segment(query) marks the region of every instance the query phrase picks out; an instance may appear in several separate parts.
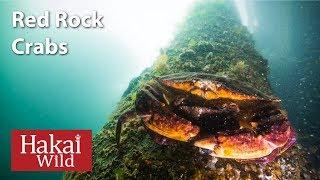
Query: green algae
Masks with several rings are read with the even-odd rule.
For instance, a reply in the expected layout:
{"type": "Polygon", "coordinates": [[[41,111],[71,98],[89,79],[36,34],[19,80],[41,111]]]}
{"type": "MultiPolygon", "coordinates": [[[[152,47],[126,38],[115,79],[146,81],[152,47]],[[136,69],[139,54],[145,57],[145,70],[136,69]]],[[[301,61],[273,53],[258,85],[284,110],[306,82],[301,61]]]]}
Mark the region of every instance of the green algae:
{"type": "Polygon", "coordinates": [[[199,149],[187,143],[177,142],[168,146],[160,145],[154,142],[152,135],[145,130],[141,121],[136,117],[132,117],[130,121],[124,125],[121,137],[122,142],[120,148],[116,145],[115,126],[117,119],[121,114],[133,108],[137,92],[143,85],[155,76],[181,72],[202,72],[229,76],[268,94],[272,93],[267,77],[268,73],[267,61],[256,51],[251,34],[241,24],[237,16],[235,9],[231,3],[220,1],[201,1],[196,4],[183,25],[179,27],[180,30],[167,48],[162,49],[153,66],[142,72],[139,77],[132,80],[115,110],[101,131],[93,138],[93,172],[77,173],[66,173],[64,179],[125,179],[129,178],[140,179],[214,179],[254,179],[266,177],[272,177],[276,179],[298,179],[304,176],[320,177],[314,170],[309,170],[305,152],[298,145],[292,148],[275,161],[266,165],[262,165],[246,162],[239,162],[228,159],[218,159],[201,153],[199,149]]]}

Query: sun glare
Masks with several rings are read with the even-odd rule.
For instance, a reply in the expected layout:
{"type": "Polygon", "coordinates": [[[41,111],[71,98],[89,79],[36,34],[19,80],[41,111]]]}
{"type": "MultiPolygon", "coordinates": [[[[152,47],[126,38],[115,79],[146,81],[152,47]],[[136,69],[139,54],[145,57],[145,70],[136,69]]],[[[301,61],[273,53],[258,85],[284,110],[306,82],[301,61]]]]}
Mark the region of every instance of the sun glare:
{"type": "Polygon", "coordinates": [[[234,4],[235,3],[242,23],[242,25],[246,26],[251,33],[252,33],[258,28],[259,24],[255,16],[254,15],[254,9],[252,9],[252,3],[255,1],[239,0],[234,0],[234,4]]]}
{"type": "Polygon", "coordinates": [[[106,11],[106,22],[108,25],[109,31],[119,38],[125,43],[134,55],[135,60],[140,64],[139,68],[143,69],[148,66],[150,66],[157,56],[158,56],[160,48],[165,47],[173,37],[178,23],[182,21],[188,9],[194,0],[163,0],[159,1],[141,0],[132,1],[124,0],[105,1],[106,11]]]}
{"type": "Polygon", "coordinates": [[[88,4],[84,5],[72,0],[70,1],[60,1],[58,0],[51,9],[55,8],[59,10],[71,11],[72,13],[79,14],[88,13],[89,10],[96,10],[104,16],[104,21],[106,34],[116,40],[125,45],[132,56],[131,61],[135,61],[137,65],[136,70],[137,73],[141,71],[152,64],[155,59],[159,54],[159,50],[167,45],[174,36],[178,24],[182,22],[190,7],[195,0],[134,0],[136,1],[128,0],[93,0],[88,4]],[[62,9],[59,7],[65,7],[62,9]]]}

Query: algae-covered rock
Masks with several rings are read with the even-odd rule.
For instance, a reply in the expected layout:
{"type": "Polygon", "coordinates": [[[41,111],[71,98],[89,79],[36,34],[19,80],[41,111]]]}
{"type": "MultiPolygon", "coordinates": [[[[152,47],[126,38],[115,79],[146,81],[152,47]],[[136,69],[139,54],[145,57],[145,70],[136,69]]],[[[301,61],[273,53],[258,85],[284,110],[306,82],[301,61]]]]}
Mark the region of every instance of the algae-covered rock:
{"type": "Polygon", "coordinates": [[[115,135],[115,125],[118,117],[123,113],[133,107],[137,92],[146,82],[156,76],[182,72],[202,72],[227,76],[236,79],[265,93],[272,94],[267,77],[268,73],[267,61],[255,50],[254,43],[250,34],[241,24],[232,3],[220,1],[205,1],[197,2],[176,35],[174,39],[167,48],[163,49],[153,66],[147,69],[138,77],[132,80],[115,110],[103,128],[93,139],[93,172],[77,173],[67,173],[64,178],[69,179],[125,179],[129,178],[144,179],[254,179],[262,178],[277,179],[299,179],[305,177],[320,178],[318,173],[309,166],[306,153],[297,145],[287,151],[276,160],[266,165],[257,164],[252,162],[239,162],[229,159],[218,159],[202,153],[199,149],[187,143],[180,142],[170,145],[160,145],[154,142],[152,136],[144,129],[141,121],[135,117],[125,124],[122,133],[122,142],[121,149],[117,147],[115,135]]]}

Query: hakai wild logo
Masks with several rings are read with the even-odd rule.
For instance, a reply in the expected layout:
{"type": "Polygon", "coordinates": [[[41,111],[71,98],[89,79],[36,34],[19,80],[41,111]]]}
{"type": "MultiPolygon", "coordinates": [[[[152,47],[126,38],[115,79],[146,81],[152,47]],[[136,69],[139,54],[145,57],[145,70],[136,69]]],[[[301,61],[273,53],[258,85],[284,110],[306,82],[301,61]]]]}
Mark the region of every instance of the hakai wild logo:
{"type": "Polygon", "coordinates": [[[11,167],[12,171],[91,171],[92,167],[92,136],[90,130],[12,130],[11,147],[11,167]]]}

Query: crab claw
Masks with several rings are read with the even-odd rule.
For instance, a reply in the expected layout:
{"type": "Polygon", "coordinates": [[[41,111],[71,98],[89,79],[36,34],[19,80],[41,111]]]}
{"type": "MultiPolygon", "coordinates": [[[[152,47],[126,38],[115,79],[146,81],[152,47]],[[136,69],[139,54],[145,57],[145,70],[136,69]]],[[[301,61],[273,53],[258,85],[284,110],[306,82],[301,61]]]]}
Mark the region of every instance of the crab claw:
{"type": "Polygon", "coordinates": [[[195,142],[194,145],[201,148],[207,149],[212,151],[211,156],[219,157],[224,158],[230,158],[239,160],[252,161],[258,162],[267,163],[275,158],[295,143],[296,139],[295,137],[295,133],[290,126],[288,121],[286,121],[281,124],[273,126],[270,132],[263,135],[256,136],[250,131],[244,132],[240,132],[229,135],[225,134],[219,134],[202,139],[195,142]]]}
{"type": "Polygon", "coordinates": [[[186,142],[190,140],[198,134],[200,130],[199,127],[198,127],[194,125],[190,122],[173,114],[168,114],[164,115],[159,113],[160,114],[153,114],[153,116],[141,116],[144,123],[148,128],[154,132],[158,133],[158,134],[175,140],[182,141],[186,142]]]}

